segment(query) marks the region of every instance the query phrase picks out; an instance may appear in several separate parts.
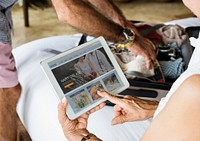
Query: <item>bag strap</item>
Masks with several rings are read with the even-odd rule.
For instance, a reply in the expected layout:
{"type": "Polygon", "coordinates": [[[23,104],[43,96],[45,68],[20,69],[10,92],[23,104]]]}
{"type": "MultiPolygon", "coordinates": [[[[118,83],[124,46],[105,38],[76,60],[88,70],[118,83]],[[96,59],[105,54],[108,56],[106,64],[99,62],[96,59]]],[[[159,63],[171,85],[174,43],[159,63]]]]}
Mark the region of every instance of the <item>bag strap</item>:
{"type": "Polygon", "coordinates": [[[83,44],[83,43],[87,42],[87,35],[86,34],[82,34],[81,38],[78,44],[79,45],[83,44]]]}
{"type": "Polygon", "coordinates": [[[140,32],[140,35],[145,36],[151,33],[160,28],[164,26],[166,24],[157,24],[153,26],[152,27],[147,29],[140,32]]]}
{"type": "Polygon", "coordinates": [[[124,73],[125,75],[134,76],[134,77],[147,80],[151,82],[156,82],[156,81],[149,78],[150,76],[146,74],[140,73],[142,72],[134,71],[124,71],[124,73]]]}
{"type": "MultiPolygon", "coordinates": [[[[48,49],[44,49],[43,51],[57,55],[58,54],[62,53],[62,51],[59,51],[55,49],[51,49],[47,48],[48,49]]],[[[83,34],[82,35],[78,44],[79,45],[83,44],[83,43],[87,42],[86,38],[87,40],[87,35],[83,34]]]]}

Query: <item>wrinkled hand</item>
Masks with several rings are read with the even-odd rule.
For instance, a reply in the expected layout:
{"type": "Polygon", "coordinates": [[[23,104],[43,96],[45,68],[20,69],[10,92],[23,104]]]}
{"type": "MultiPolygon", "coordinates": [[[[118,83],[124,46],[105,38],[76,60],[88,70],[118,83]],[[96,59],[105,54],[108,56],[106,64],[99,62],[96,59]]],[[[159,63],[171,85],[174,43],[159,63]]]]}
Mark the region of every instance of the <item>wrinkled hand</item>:
{"type": "Polygon", "coordinates": [[[127,122],[135,121],[139,121],[147,119],[153,116],[158,104],[159,103],[155,101],[143,100],[136,97],[130,96],[126,96],[122,99],[116,97],[105,92],[102,92],[98,91],[98,94],[103,97],[115,104],[116,104],[114,107],[114,117],[112,121],[113,126],[114,125],[117,124],[121,124],[127,122]]]}
{"type": "Polygon", "coordinates": [[[133,30],[136,34],[135,43],[134,42],[133,46],[128,47],[129,51],[131,51],[132,52],[134,56],[141,55],[144,57],[146,64],[146,68],[149,69],[151,68],[151,62],[156,59],[156,49],[153,43],[154,42],[152,42],[148,39],[140,35],[135,25],[131,22],[127,22],[126,24],[126,28],[127,27],[133,30]]]}
{"type": "Polygon", "coordinates": [[[156,55],[156,50],[154,44],[148,39],[139,35],[137,35],[134,43],[132,46],[127,47],[128,50],[132,52],[134,56],[141,55],[144,57],[146,64],[146,68],[149,69],[151,68],[151,64],[154,59],[155,61],[156,55]]]}
{"type": "Polygon", "coordinates": [[[88,120],[89,115],[94,112],[100,109],[105,106],[105,103],[102,103],[86,113],[82,115],[76,119],[74,120],[70,120],[66,114],[66,108],[68,104],[68,102],[65,97],[59,104],[58,107],[58,118],[61,125],[64,133],[66,137],[69,141],[81,140],[83,136],[85,136],[89,134],[89,133],[86,128],[87,128],[88,120]]]}

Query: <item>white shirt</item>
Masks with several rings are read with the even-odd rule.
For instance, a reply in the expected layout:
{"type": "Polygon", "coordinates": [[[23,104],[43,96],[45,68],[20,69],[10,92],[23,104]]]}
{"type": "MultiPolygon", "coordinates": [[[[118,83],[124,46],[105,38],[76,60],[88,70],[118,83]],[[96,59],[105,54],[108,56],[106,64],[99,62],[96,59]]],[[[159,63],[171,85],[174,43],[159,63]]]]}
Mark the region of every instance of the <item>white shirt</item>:
{"type": "Polygon", "coordinates": [[[92,71],[92,69],[89,64],[86,60],[83,60],[83,62],[78,62],[77,64],[82,72],[86,75],[90,74],[92,71]]]}
{"type": "Polygon", "coordinates": [[[93,52],[86,55],[85,59],[91,62],[91,63],[95,68],[96,72],[101,75],[102,74],[103,74],[111,70],[112,68],[112,67],[105,56],[101,51],[97,50],[93,52]]]}

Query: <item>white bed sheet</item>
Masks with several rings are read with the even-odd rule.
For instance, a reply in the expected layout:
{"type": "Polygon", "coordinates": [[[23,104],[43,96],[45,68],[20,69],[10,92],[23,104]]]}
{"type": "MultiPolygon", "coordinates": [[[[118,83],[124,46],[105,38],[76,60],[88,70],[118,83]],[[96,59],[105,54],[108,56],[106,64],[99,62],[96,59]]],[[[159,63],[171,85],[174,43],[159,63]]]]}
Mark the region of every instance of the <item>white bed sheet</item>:
{"type": "MultiPolygon", "coordinates": [[[[23,45],[13,50],[14,55],[19,74],[19,80],[22,86],[22,94],[18,103],[17,110],[19,116],[30,135],[33,141],[64,141],[66,140],[64,136],[60,125],[57,118],[57,110],[58,100],[53,91],[40,66],[40,61],[52,56],[53,54],[45,52],[44,49],[48,48],[51,49],[55,49],[61,51],[67,50],[71,47],[77,46],[77,44],[80,40],[81,34],[75,35],[69,35],[50,37],[34,41],[23,45]]],[[[90,116],[89,121],[88,129],[99,137],[105,141],[138,141],[145,131],[147,127],[150,123],[151,119],[145,121],[139,122],[126,123],[121,125],[111,126],[111,120],[113,117],[113,112],[112,107],[106,107],[101,110],[95,113],[90,116]]],[[[196,18],[190,18],[183,21],[178,21],[167,23],[169,24],[173,24],[177,23],[181,25],[187,23],[198,26],[200,26],[196,18]]]]}
{"type": "MultiPolygon", "coordinates": [[[[55,50],[63,51],[72,47],[76,46],[80,39],[81,35],[58,36],[46,38],[28,43],[19,47],[13,51],[16,60],[17,66],[19,73],[19,80],[22,86],[22,93],[17,109],[19,116],[29,133],[33,141],[65,141],[62,130],[58,122],[57,115],[57,105],[59,101],[54,94],[52,89],[40,66],[40,61],[52,56],[53,54],[45,52],[44,49],[57,49],[55,50]]],[[[142,122],[129,123],[121,125],[115,126],[111,126],[111,120],[113,117],[113,112],[112,107],[105,107],[105,108],[95,113],[90,117],[88,129],[104,140],[107,141],[113,141],[132,140],[130,139],[138,140],[143,133],[150,122],[149,120],[142,122]]]]}

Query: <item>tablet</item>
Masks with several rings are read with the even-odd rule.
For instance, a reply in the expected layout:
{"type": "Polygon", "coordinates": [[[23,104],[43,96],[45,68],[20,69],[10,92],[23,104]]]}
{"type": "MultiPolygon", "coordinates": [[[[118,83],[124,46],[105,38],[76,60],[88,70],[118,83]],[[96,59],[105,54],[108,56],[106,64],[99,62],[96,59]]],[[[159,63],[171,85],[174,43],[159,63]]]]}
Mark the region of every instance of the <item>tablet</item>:
{"type": "Polygon", "coordinates": [[[104,38],[99,36],[98,38],[66,51],[45,60],[41,62],[42,68],[54,90],[56,95],[60,101],[64,96],[68,101],[68,105],[66,111],[66,113],[70,119],[74,119],[78,117],[96,106],[106,100],[97,94],[97,90],[101,90],[106,91],[111,94],[116,95],[130,86],[125,76],[113,55],[104,38]]]}

